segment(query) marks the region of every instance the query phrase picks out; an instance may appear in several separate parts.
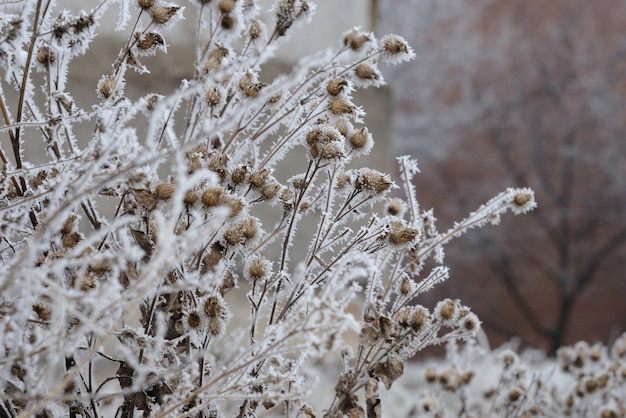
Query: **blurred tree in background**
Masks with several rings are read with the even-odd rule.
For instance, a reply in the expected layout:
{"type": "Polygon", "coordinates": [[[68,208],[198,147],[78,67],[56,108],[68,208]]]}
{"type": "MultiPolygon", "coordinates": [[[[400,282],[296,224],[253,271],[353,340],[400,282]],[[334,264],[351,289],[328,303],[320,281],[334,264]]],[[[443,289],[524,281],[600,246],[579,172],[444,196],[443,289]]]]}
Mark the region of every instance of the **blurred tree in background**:
{"type": "Polygon", "coordinates": [[[536,190],[539,210],[522,224],[511,218],[505,227],[478,232],[461,244],[449,247],[448,262],[462,279],[451,280],[439,291],[451,294],[451,286],[483,319],[492,342],[498,343],[519,334],[524,342],[551,350],[581,338],[609,340],[626,327],[626,176],[626,2],[619,0],[588,2],[581,0],[540,1],[466,0],[423,1],[418,5],[383,0],[379,6],[381,31],[394,27],[407,35],[416,49],[417,63],[390,75],[400,81],[392,83],[398,111],[395,123],[399,151],[416,154],[425,174],[416,179],[422,201],[439,208],[443,200],[453,195],[458,202],[437,214],[444,223],[477,206],[492,189],[508,185],[528,185],[536,190]],[[469,242],[484,250],[460,252],[469,242]],[[397,13],[399,7],[420,9],[413,12],[397,13]]]}

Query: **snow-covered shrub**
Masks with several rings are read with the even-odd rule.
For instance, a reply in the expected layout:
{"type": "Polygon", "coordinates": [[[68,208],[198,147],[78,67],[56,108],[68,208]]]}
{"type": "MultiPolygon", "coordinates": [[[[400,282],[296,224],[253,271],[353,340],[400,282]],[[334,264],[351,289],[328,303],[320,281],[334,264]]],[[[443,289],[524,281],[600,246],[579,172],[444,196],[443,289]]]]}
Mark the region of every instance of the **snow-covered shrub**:
{"type": "Polygon", "coordinates": [[[512,343],[492,351],[472,343],[460,347],[454,342],[449,343],[446,359],[407,363],[406,375],[399,381],[401,388],[383,398],[383,402],[399,405],[396,410],[385,413],[390,417],[468,417],[590,417],[613,418],[626,416],[626,334],[622,334],[609,348],[599,343],[591,345],[585,342],[560,348],[556,358],[548,358],[541,352],[530,349],[519,354],[512,343]]]}
{"type": "Polygon", "coordinates": [[[274,21],[268,24],[257,19],[258,6],[251,0],[195,0],[199,21],[193,77],[167,96],[148,94],[136,100],[124,95],[128,71],[147,72],[141,57],[166,51],[167,29],[182,17],[183,7],[158,0],[103,0],[93,10],[72,14],[45,0],[0,3],[1,108],[4,122],[1,145],[0,240],[0,416],[239,416],[255,416],[263,413],[291,416],[380,416],[379,383],[388,389],[403,373],[404,361],[427,346],[474,335],[481,325],[477,317],[457,300],[442,300],[432,312],[418,304],[420,295],[449,276],[443,260],[443,245],[470,228],[497,221],[507,209],[519,214],[535,207],[532,190],[508,189],[447,231],[437,231],[433,211],[420,209],[411,180],[418,170],[413,158],[399,157],[398,187],[390,175],[358,165],[358,158],[372,150],[373,138],[362,122],[364,111],[351,100],[353,88],[382,85],[381,62],[394,64],[414,58],[411,49],[400,36],[376,37],[358,29],[346,31],[337,49],[306,58],[292,72],[266,83],[259,81],[263,67],[287,33],[313,13],[314,6],[302,0],[279,0],[273,8],[274,21]],[[120,8],[120,28],[132,21],[131,36],[96,87],[100,102],[91,109],[80,109],[69,92],[68,66],[74,57],[88,53],[103,12],[113,4],[120,8]],[[332,367],[336,370],[333,386],[316,387],[317,370],[332,367]],[[280,176],[287,156],[304,161],[297,175],[280,176]],[[74,136],[77,123],[93,127],[89,139],[74,136]]]}

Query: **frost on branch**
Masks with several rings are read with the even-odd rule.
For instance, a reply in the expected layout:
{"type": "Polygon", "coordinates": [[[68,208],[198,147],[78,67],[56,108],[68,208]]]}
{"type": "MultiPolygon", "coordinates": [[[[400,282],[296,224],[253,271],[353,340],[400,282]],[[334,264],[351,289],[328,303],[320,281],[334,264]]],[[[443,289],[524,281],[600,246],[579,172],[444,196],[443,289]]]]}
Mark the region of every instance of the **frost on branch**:
{"type": "Polygon", "coordinates": [[[336,50],[302,60],[292,74],[261,83],[263,66],[283,39],[315,9],[306,1],[277,0],[273,22],[260,22],[254,1],[194,1],[199,23],[193,76],[168,95],[149,94],[136,100],[126,97],[127,71],[148,72],[142,57],[165,54],[169,28],[183,18],[183,6],[153,0],[120,1],[120,26],[133,19],[132,30],[111,67],[94,88],[100,102],[92,109],[80,109],[67,90],[69,65],[75,56],[88,53],[102,14],[114,1],[74,14],[39,1],[0,5],[0,58],[4,64],[0,101],[7,140],[0,143],[2,170],[0,186],[0,332],[3,337],[0,361],[0,415],[5,416],[216,416],[254,416],[264,408],[279,413],[338,416],[366,411],[380,417],[380,389],[396,387],[406,360],[428,345],[473,337],[481,322],[457,300],[446,299],[430,311],[417,298],[450,275],[443,263],[443,244],[468,229],[495,220],[507,209],[519,214],[535,206],[531,190],[507,190],[443,234],[436,230],[434,212],[421,210],[411,180],[418,171],[416,162],[407,156],[398,160],[403,198],[389,196],[398,188],[391,175],[359,165],[358,158],[373,151],[374,139],[362,122],[364,111],[352,99],[353,89],[384,84],[378,65],[413,59],[413,50],[399,36],[376,37],[357,28],[345,32],[336,50]],[[342,360],[334,389],[318,399],[314,376],[324,362],[338,361],[342,360]],[[299,174],[283,179],[278,169],[290,155],[302,155],[305,163],[299,174]],[[76,123],[89,124],[93,132],[86,142],[73,134],[76,123]],[[314,234],[302,238],[300,226],[312,227],[314,234]],[[424,271],[428,258],[436,261],[430,271],[424,271]]]}

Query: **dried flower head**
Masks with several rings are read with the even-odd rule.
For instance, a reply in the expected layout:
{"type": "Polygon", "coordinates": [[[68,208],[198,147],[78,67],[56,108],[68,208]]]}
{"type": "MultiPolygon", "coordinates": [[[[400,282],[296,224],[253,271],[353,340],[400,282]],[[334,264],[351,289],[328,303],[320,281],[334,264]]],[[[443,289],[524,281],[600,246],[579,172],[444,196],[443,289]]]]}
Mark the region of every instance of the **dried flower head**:
{"type": "Polygon", "coordinates": [[[335,115],[353,114],[355,111],[355,107],[349,102],[343,99],[339,98],[334,98],[330,103],[329,108],[331,112],[335,115]]]}
{"type": "Polygon", "coordinates": [[[406,210],[406,206],[405,202],[401,199],[397,198],[392,198],[387,201],[384,209],[384,213],[393,217],[402,218],[406,210]]]}
{"type": "Polygon", "coordinates": [[[368,33],[360,31],[357,27],[343,34],[343,39],[344,45],[349,46],[353,50],[358,50],[362,48],[367,42],[372,40],[372,36],[368,33]]]}
{"type": "Polygon", "coordinates": [[[137,0],[137,3],[139,7],[143,10],[147,10],[154,6],[155,0],[137,0]]]}
{"type": "Polygon", "coordinates": [[[158,25],[164,25],[168,23],[173,17],[177,15],[177,13],[181,8],[178,6],[161,6],[159,7],[154,7],[150,10],[152,18],[154,23],[158,25]]]}
{"type": "Polygon", "coordinates": [[[383,56],[385,61],[392,64],[395,64],[411,60],[415,57],[415,53],[405,40],[401,37],[397,35],[387,35],[380,39],[379,43],[380,47],[383,52],[383,56]]]}
{"type": "Polygon", "coordinates": [[[117,95],[119,91],[118,87],[118,83],[113,79],[109,77],[105,77],[100,80],[97,90],[100,98],[108,99],[117,95]]]}
{"type": "Polygon", "coordinates": [[[48,68],[50,64],[54,62],[56,58],[55,53],[51,51],[49,47],[44,45],[37,50],[36,59],[38,63],[42,65],[46,68],[48,68]]]}
{"type": "Polygon", "coordinates": [[[387,241],[391,244],[395,246],[405,246],[414,244],[415,240],[419,235],[419,229],[410,227],[406,225],[404,221],[394,221],[389,224],[389,230],[385,237],[387,241]]]}
{"type": "Polygon", "coordinates": [[[512,210],[514,214],[520,214],[528,212],[536,207],[536,202],[534,197],[534,193],[531,189],[525,188],[520,189],[509,189],[508,192],[512,193],[512,199],[513,205],[512,210]]]}
{"type": "Polygon", "coordinates": [[[264,31],[264,26],[259,20],[255,19],[253,19],[250,24],[248,31],[248,32],[250,39],[255,40],[259,38],[263,35],[264,31]]]}
{"type": "Polygon", "coordinates": [[[355,187],[357,190],[361,190],[371,192],[375,194],[381,194],[389,190],[393,184],[388,175],[372,169],[365,168],[358,171],[358,174],[354,182],[355,187]]]}
{"type": "Polygon", "coordinates": [[[332,78],[327,84],[326,88],[328,93],[332,96],[336,96],[340,94],[345,90],[349,89],[349,85],[348,81],[342,78],[332,78]]]}
{"type": "Polygon", "coordinates": [[[170,183],[161,183],[156,186],[155,192],[156,196],[159,200],[168,200],[173,196],[175,189],[175,188],[174,184],[170,183]]]}

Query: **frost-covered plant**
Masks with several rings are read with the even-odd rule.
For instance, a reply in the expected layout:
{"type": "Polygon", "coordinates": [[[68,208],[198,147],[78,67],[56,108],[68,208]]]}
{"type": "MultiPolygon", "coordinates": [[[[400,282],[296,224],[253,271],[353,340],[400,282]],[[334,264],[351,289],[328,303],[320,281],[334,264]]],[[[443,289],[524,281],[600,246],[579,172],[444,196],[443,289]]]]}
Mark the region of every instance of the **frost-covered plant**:
{"type": "Polygon", "coordinates": [[[481,325],[476,316],[454,299],[441,301],[432,312],[417,304],[419,295],[449,276],[443,261],[443,245],[471,227],[497,222],[504,211],[523,212],[534,207],[533,191],[509,188],[446,232],[437,231],[433,211],[420,209],[411,182],[418,165],[409,157],[398,158],[403,197],[388,198],[395,184],[390,175],[358,165],[358,157],[371,151],[373,140],[351,95],[353,88],[382,85],[379,63],[397,63],[414,58],[404,39],[391,35],[380,38],[355,28],[345,33],[338,48],[304,59],[292,73],[261,83],[262,68],[291,28],[310,17],[315,7],[302,0],[277,0],[269,27],[257,18],[258,7],[253,0],[194,0],[198,15],[197,42],[193,77],[167,96],[150,94],[134,100],[125,95],[127,71],[147,72],[141,57],[165,51],[167,29],[182,17],[183,7],[159,0],[103,1],[94,9],[73,14],[46,0],[29,0],[0,5],[1,108],[4,122],[1,147],[0,222],[0,274],[0,417],[51,416],[255,416],[265,410],[287,416],[380,416],[379,381],[388,389],[403,372],[403,362],[428,345],[472,336],[481,325]],[[103,12],[114,3],[121,7],[119,29],[134,19],[130,35],[108,73],[97,83],[98,105],[82,110],[68,91],[68,66],[74,57],[87,53],[103,12]],[[339,363],[335,387],[316,387],[314,375],[335,353],[339,363]],[[298,174],[283,176],[281,169],[292,165],[286,157],[303,161],[298,174]],[[77,138],[73,132],[77,123],[93,127],[90,138],[77,138]],[[352,329],[358,334],[356,340],[344,331],[352,329]]]}
{"type": "MultiPolygon", "coordinates": [[[[597,343],[592,345],[582,342],[560,348],[556,358],[546,358],[544,354],[536,351],[517,352],[511,344],[492,351],[473,344],[467,344],[460,348],[455,342],[449,343],[446,359],[409,363],[400,393],[394,396],[411,400],[406,402],[395,402],[400,407],[390,413],[388,417],[478,417],[590,417],[613,418],[626,416],[626,334],[622,334],[609,348],[597,343]],[[411,397],[410,393],[419,395],[411,397]]],[[[383,402],[394,402],[393,398],[383,398],[383,402]]]]}

